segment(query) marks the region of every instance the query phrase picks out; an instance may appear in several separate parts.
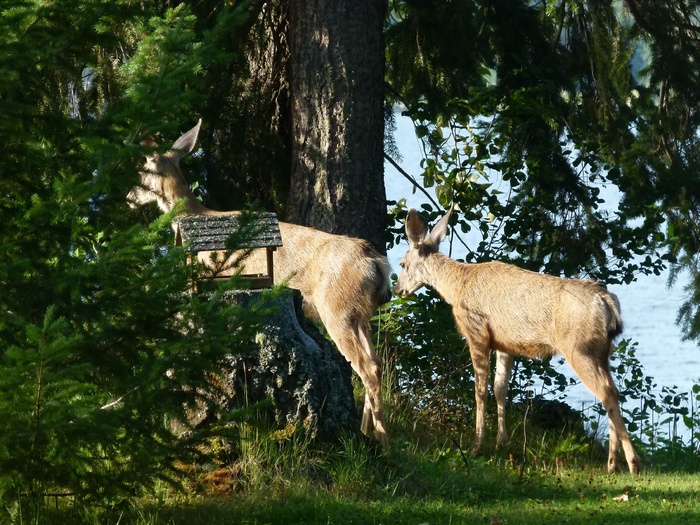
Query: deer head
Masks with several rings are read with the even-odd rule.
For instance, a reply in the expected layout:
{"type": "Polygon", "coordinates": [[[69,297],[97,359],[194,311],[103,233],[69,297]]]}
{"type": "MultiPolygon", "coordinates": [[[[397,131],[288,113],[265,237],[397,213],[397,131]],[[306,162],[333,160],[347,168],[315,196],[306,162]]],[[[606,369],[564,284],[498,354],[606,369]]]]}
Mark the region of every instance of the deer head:
{"type": "Polygon", "coordinates": [[[423,286],[430,284],[430,278],[424,267],[424,261],[427,256],[438,251],[440,243],[446,236],[447,228],[454,206],[443,216],[428,235],[427,221],[413,208],[409,209],[405,223],[405,228],[410,248],[400,263],[401,271],[396,284],[395,293],[402,297],[407,297],[423,286]]]}
{"type": "Polygon", "coordinates": [[[156,151],[152,154],[146,156],[146,161],[140,173],[140,185],[132,189],[127,196],[128,203],[133,207],[156,201],[161,211],[166,212],[171,210],[178,199],[191,193],[180,168],[180,159],[191,153],[195,147],[202,121],[201,120],[190,130],[177,139],[167,153],[161,154],[156,151]]]}

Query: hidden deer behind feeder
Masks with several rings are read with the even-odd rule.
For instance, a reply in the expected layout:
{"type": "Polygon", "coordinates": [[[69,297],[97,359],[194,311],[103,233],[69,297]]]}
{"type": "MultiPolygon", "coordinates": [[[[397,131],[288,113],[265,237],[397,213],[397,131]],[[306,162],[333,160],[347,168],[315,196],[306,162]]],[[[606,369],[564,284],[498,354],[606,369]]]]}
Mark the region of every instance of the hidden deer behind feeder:
{"type": "MultiPolygon", "coordinates": [[[[349,361],[365,387],[365,401],[361,429],[366,435],[374,431],[379,442],[386,448],[388,444],[383,408],[380,361],[372,343],[370,320],[380,306],[391,299],[390,268],[387,258],[376,251],[367,240],[328,233],[300,225],[278,222],[283,244],[276,251],[273,279],[275,283],[287,282],[288,287],[301,291],[305,314],[321,321],[342,355],[349,361]]],[[[183,213],[208,218],[234,216],[240,212],[210,210],[199,202],[190,189],[180,167],[180,160],[194,150],[202,120],[174,142],[170,150],[161,154],[156,151],[146,157],[146,162],[141,172],[140,184],[129,192],[127,199],[133,207],[155,201],[162,212],[169,212],[182,200],[183,213]]],[[[265,263],[254,252],[244,263],[244,273],[258,273],[265,263]]],[[[176,220],[173,228],[180,229],[176,220]]]]}

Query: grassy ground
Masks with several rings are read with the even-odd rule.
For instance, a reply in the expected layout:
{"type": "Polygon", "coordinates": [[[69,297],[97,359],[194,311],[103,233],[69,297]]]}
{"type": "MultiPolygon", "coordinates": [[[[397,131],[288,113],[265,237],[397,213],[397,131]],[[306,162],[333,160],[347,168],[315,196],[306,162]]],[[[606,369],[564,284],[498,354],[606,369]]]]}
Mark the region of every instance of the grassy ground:
{"type": "Polygon", "coordinates": [[[700,523],[700,477],[651,474],[632,480],[627,475],[610,477],[594,471],[518,474],[483,465],[466,474],[456,475],[449,470],[414,480],[418,492],[385,493],[371,497],[345,497],[330,490],[317,490],[292,487],[267,495],[260,494],[203,500],[182,505],[167,505],[142,513],[143,523],[202,524],[228,524],[232,523],[267,524],[464,524],[484,523],[543,524],[577,523],[646,524],[700,523]]]}
{"type": "Polygon", "coordinates": [[[44,523],[103,523],[148,525],[287,524],[525,524],[651,524],[700,523],[700,475],[650,471],[636,478],[624,473],[609,476],[603,471],[604,461],[591,466],[590,459],[570,458],[548,462],[533,456],[523,465],[504,455],[487,458],[468,458],[457,448],[434,443],[421,449],[413,443],[384,456],[364,439],[352,438],[333,452],[315,452],[307,444],[260,449],[243,464],[211,471],[190,472],[184,494],[164,490],[155,500],[143,501],[134,509],[94,513],[62,511],[53,516],[45,516],[44,523]]]}
{"type": "MultiPolygon", "coordinates": [[[[238,444],[236,461],[223,460],[218,464],[184,470],[181,491],[164,484],[156,494],[117,509],[71,507],[69,502],[57,502],[30,519],[15,515],[14,523],[35,523],[43,525],[230,525],[297,525],[404,524],[411,525],[474,524],[604,524],[663,525],[700,523],[700,462],[694,449],[658,451],[653,457],[641,450],[646,471],[634,478],[627,471],[609,476],[605,471],[607,449],[580,428],[555,429],[537,424],[532,417],[526,425],[515,407],[510,415],[511,444],[504,452],[486,448],[483,456],[471,457],[467,453],[471,429],[442,428],[438,422],[410,408],[394,405],[390,411],[391,450],[385,454],[374,440],[356,435],[332,446],[320,447],[292,428],[270,434],[253,430],[238,444]]],[[[626,463],[621,456],[620,467],[626,469],[626,463]]]]}

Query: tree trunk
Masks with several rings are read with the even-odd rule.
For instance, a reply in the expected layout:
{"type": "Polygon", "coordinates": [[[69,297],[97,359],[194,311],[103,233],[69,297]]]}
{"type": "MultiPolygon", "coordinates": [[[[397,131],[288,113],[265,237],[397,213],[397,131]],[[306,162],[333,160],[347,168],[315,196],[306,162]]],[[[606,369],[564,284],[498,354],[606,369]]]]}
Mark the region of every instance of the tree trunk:
{"type": "Polygon", "coordinates": [[[249,8],[250,21],[244,26],[231,28],[233,42],[228,50],[238,57],[224,70],[211,73],[211,85],[203,115],[205,123],[200,138],[205,154],[202,158],[204,174],[199,177],[206,189],[205,203],[214,210],[239,210],[255,205],[277,213],[283,219],[289,188],[289,135],[291,127],[289,121],[288,80],[287,7],[284,1],[257,0],[249,8]]]}
{"type": "Polygon", "coordinates": [[[383,176],[384,86],[384,55],[383,24],[387,0],[365,0],[361,2],[319,0],[288,2],[258,1],[251,15],[255,21],[243,30],[248,37],[240,52],[240,60],[232,69],[212,78],[212,90],[204,119],[211,123],[202,135],[205,169],[206,202],[215,209],[238,209],[257,202],[289,222],[312,226],[325,231],[365,238],[384,254],[386,242],[386,202],[383,176]]]}
{"type": "Polygon", "coordinates": [[[312,0],[289,3],[290,91],[292,128],[291,139],[291,184],[288,202],[288,221],[308,225],[332,233],[345,234],[369,240],[380,252],[386,253],[385,225],[386,201],[383,174],[383,129],[384,44],[382,27],[386,9],[386,0],[345,1],[312,0]]]}

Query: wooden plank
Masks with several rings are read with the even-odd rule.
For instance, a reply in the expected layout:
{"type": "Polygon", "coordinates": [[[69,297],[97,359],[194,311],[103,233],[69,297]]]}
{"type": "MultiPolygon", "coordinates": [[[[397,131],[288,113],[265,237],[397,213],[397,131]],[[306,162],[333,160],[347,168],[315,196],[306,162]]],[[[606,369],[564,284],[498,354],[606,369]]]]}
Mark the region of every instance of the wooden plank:
{"type": "MultiPolygon", "coordinates": [[[[271,288],[273,284],[273,281],[271,277],[264,275],[241,275],[244,284],[245,284],[244,288],[256,290],[256,289],[271,288]]],[[[212,277],[208,278],[203,278],[197,281],[197,286],[199,292],[206,291],[213,289],[217,282],[227,281],[230,277],[212,277]]]]}

